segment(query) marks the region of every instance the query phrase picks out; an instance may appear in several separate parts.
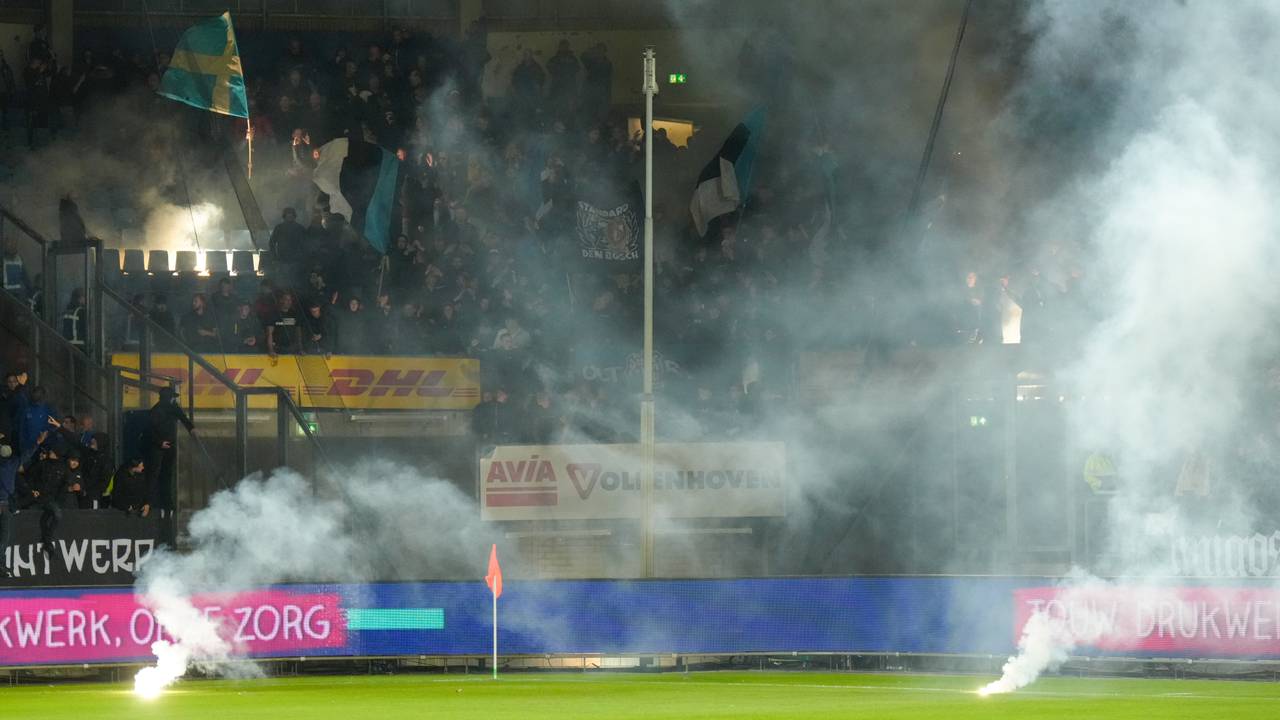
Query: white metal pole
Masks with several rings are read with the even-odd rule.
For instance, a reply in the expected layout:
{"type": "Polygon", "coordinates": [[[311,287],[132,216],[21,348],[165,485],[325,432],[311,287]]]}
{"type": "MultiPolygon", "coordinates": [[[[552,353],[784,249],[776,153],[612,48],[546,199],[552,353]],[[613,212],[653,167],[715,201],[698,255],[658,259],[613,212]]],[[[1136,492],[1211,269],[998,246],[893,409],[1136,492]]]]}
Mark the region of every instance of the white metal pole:
{"type": "Polygon", "coordinates": [[[497,652],[498,648],[498,637],[497,610],[498,598],[496,593],[491,593],[493,596],[493,609],[492,613],[493,623],[493,638],[492,667],[493,679],[496,680],[498,676],[497,652]]]}
{"type": "Polygon", "coordinates": [[[644,294],[643,387],[641,414],[642,475],[641,480],[643,499],[642,505],[643,565],[644,577],[654,576],[654,552],[653,520],[655,413],[653,387],[653,298],[654,276],[653,224],[652,211],[653,171],[652,137],[653,99],[658,91],[655,54],[652,46],[644,50],[645,147],[644,294]]]}

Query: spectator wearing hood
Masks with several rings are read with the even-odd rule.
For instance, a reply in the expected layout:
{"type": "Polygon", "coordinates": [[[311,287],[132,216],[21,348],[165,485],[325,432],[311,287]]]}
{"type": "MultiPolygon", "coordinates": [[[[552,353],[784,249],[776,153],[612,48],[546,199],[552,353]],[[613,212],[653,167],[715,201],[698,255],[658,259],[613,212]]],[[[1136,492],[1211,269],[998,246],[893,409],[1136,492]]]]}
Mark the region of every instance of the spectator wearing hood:
{"type": "Polygon", "coordinates": [[[20,470],[18,493],[21,503],[27,508],[39,511],[40,539],[42,552],[48,560],[55,542],[57,529],[60,523],[70,476],[67,462],[52,448],[44,445],[49,433],[46,428],[38,437],[29,460],[20,470]]]}
{"type": "Polygon", "coordinates": [[[68,450],[67,454],[68,462],[73,456],[79,460],[78,474],[80,488],[78,493],[76,506],[80,509],[95,509],[108,506],[104,498],[109,484],[113,468],[110,456],[110,439],[104,432],[90,432],[84,435],[68,429],[66,422],[55,426],[68,450]]]}
{"type": "Polygon", "coordinates": [[[169,386],[160,391],[158,401],[149,412],[147,435],[145,444],[146,452],[145,460],[147,481],[147,504],[162,512],[173,509],[174,503],[172,489],[177,457],[177,427],[180,422],[193,435],[195,426],[179,405],[176,391],[169,386]]]}

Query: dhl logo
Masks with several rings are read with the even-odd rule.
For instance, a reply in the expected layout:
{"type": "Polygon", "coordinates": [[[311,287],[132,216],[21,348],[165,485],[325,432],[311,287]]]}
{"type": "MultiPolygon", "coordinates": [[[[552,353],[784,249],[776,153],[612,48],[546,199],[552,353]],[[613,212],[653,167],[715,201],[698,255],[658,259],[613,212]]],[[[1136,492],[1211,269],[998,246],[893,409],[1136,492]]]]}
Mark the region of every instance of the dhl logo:
{"type": "MultiPolygon", "coordinates": [[[[451,387],[443,384],[448,373],[443,370],[383,370],[380,375],[373,370],[336,368],[330,371],[330,383],[326,385],[305,385],[308,394],[318,394],[343,397],[363,396],[376,397],[418,397],[437,398],[454,396],[465,397],[478,395],[478,389],[451,387]]],[[[197,368],[194,383],[196,395],[230,395],[230,389],[203,369],[197,368]]],[[[222,372],[229,380],[241,386],[253,386],[261,380],[264,370],[257,368],[229,368],[222,372]]],[[[153,372],[186,381],[186,368],[156,368],[153,372]]]]}
{"type": "MultiPolygon", "coordinates": [[[[346,356],[323,359],[317,356],[283,358],[274,364],[264,355],[217,355],[206,357],[233,383],[241,387],[278,387],[288,390],[303,407],[346,409],[421,409],[470,410],[479,401],[479,364],[476,360],[455,358],[405,358],[346,356]]],[[[197,366],[189,379],[187,358],[174,354],[157,354],[152,356],[154,372],[182,381],[184,395],[192,391],[197,407],[226,408],[233,405],[233,390],[197,366]]],[[[137,354],[113,354],[113,363],[122,367],[137,367],[137,354]]],[[[267,407],[270,401],[264,398],[251,398],[249,403],[267,407]]]]}

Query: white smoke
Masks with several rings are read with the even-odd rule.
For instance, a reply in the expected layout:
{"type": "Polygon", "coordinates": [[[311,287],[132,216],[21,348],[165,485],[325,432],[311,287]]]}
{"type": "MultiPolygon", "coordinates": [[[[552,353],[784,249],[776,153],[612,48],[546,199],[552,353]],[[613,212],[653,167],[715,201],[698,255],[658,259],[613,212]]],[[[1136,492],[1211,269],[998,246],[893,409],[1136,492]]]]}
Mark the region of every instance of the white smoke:
{"type": "Polygon", "coordinates": [[[1054,669],[1067,659],[1071,650],[1076,647],[1077,641],[1064,619],[1054,618],[1044,611],[1038,611],[1032,615],[1025,625],[1018,646],[1018,653],[1004,664],[1001,677],[978,690],[978,694],[983,696],[1013,692],[1032,683],[1046,670],[1054,669]]]}
{"type": "Polygon", "coordinates": [[[215,247],[223,247],[223,235],[220,229],[224,214],[220,207],[210,202],[197,202],[188,207],[159,201],[148,214],[143,229],[145,248],[176,250],[195,250],[204,246],[211,241],[216,241],[215,247]]]}
{"type": "Polygon", "coordinates": [[[193,595],[234,592],[279,582],[332,580],[342,582],[416,580],[444,577],[478,576],[492,538],[475,511],[474,501],[451,484],[425,476],[407,467],[381,461],[327,473],[314,482],[288,470],[243,479],[234,489],[214,495],[208,507],[194,515],[189,524],[191,551],[181,555],[161,549],[143,564],[136,588],[144,605],[151,609],[168,638],[152,645],[158,661],[135,676],[135,693],[153,698],[193,667],[223,675],[253,673],[252,665],[230,664],[240,650],[227,638],[233,634],[194,606],[193,595]]]}
{"type": "Polygon", "coordinates": [[[1090,602],[1091,597],[1106,594],[1108,584],[1075,569],[1052,605],[1035,610],[1024,625],[1016,653],[1003,665],[1001,677],[978,690],[980,696],[1013,692],[1034,682],[1045,672],[1054,670],[1067,660],[1075,648],[1092,644],[1115,631],[1113,618],[1090,602]]]}
{"type": "MultiPolygon", "coordinates": [[[[1273,273],[1280,220],[1274,200],[1280,185],[1278,146],[1270,129],[1280,120],[1280,96],[1270,69],[1250,60],[1276,50],[1280,7],[1266,2],[1215,3],[1197,0],[1153,5],[1103,1],[1043,0],[1029,14],[1029,30],[1036,35],[1020,97],[1024,108],[1079,118],[1090,128],[1081,166],[1031,212],[1045,233],[1077,229],[1085,247],[1084,294],[1100,320],[1078,346],[1077,360],[1061,375],[1079,394],[1107,400],[1075,405],[1069,418],[1071,435],[1083,449],[1116,453],[1122,491],[1110,501],[1106,555],[1098,570],[1141,580],[1170,572],[1163,540],[1195,523],[1247,527],[1246,479],[1236,481],[1211,471],[1251,422],[1244,413],[1262,361],[1275,349],[1273,273]],[[1178,467],[1194,462],[1199,474],[1194,485],[1175,488],[1178,467]]],[[[1063,661],[1075,646],[1090,643],[1055,618],[1037,615],[1027,624],[1018,653],[983,694],[1016,690],[1063,661]]]]}

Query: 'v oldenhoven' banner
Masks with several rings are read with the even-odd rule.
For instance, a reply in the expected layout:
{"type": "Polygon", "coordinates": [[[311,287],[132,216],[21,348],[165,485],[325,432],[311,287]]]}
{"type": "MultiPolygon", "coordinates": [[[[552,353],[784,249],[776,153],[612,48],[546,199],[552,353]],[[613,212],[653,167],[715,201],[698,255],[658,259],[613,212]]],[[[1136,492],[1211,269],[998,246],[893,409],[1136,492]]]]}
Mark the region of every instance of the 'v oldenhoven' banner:
{"type": "MultiPolygon", "coordinates": [[[[289,390],[295,402],[302,408],[425,410],[471,410],[478,404],[480,393],[479,360],[465,358],[338,356],[279,356],[275,362],[267,355],[208,354],[203,357],[241,387],[281,387],[289,390]]],[[[197,408],[234,409],[234,397],[226,387],[200,368],[195,368],[195,403],[197,408]]],[[[185,400],[188,363],[185,355],[152,353],[152,373],[182,380],[185,400]]],[[[112,355],[112,363],[123,368],[138,368],[137,353],[117,353],[112,355]]],[[[250,407],[274,407],[274,397],[250,397],[250,407]]],[[[126,408],[139,403],[136,389],[125,387],[126,408]]]]}
{"type": "MultiPolygon", "coordinates": [[[[498,446],[478,463],[483,520],[604,519],[637,518],[641,516],[641,446],[637,444],[608,445],[498,446]]],[[[654,510],[656,517],[684,518],[784,516],[785,512],[785,447],[783,443],[743,442],[729,443],[658,444],[655,449],[654,510]]]]}

